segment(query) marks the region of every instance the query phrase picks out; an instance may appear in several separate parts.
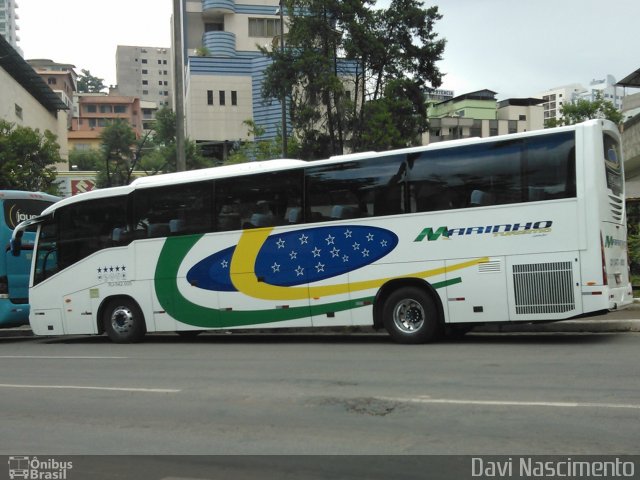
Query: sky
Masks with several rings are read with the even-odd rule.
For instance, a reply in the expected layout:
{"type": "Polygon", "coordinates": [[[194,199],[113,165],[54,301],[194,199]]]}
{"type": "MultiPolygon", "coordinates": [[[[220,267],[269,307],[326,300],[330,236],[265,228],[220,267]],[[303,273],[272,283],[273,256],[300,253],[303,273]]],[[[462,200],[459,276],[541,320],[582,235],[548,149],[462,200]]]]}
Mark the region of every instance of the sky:
{"type": "MultiPolygon", "coordinates": [[[[441,88],[454,90],[456,95],[483,89],[495,90],[498,99],[535,96],[549,88],[576,83],[587,86],[594,79],[604,79],[608,73],[620,80],[640,67],[640,36],[637,32],[640,20],[640,0],[425,0],[425,7],[436,6],[444,17],[435,24],[435,32],[447,41],[444,57],[437,65],[445,75],[441,88]]],[[[171,43],[170,20],[173,0],[111,0],[107,2],[91,0],[21,0],[18,4],[20,46],[26,59],[47,58],[57,62],[75,64],[77,73],[84,69],[102,79],[106,85],[116,84],[115,57],[117,45],[169,47],[171,43]]],[[[378,0],[378,5],[385,8],[391,0],[378,0]]]]}

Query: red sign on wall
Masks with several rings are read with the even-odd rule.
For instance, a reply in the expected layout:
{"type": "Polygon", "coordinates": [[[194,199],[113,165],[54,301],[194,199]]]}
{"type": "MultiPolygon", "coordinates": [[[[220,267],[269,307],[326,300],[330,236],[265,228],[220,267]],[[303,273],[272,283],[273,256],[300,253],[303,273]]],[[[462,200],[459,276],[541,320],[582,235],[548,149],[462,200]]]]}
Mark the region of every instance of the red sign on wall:
{"type": "Polygon", "coordinates": [[[71,194],[74,195],[81,193],[87,192],[93,190],[95,187],[95,182],[91,180],[71,180],[71,194]]]}

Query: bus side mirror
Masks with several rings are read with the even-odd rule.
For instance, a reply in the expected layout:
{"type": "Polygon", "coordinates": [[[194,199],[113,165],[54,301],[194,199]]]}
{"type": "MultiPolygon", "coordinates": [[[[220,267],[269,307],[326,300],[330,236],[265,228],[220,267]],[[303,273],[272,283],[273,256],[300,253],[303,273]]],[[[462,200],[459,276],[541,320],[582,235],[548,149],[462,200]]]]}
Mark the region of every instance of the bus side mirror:
{"type": "Polygon", "coordinates": [[[18,230],[20,231],[16,231],[10,241],[10,246],[11,254],[16,257],[20,255],[21,251],[22,243],[23,230],[18,230]]]}

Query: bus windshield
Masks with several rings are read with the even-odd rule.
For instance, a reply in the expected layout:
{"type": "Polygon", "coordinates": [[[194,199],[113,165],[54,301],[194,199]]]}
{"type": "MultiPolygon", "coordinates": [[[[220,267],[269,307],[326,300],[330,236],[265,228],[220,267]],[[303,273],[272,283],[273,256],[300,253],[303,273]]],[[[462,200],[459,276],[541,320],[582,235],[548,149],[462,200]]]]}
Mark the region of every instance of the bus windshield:
{"type": "Polygon", "coordinates": [[[622,194],[623,188],[622,171],[620,151],[620,146],[618,141],[614,137],[606,133],[603,135],[604,155],[606,174],[607,187],[611,190],[614,195],[619,196],[622,194]]]}

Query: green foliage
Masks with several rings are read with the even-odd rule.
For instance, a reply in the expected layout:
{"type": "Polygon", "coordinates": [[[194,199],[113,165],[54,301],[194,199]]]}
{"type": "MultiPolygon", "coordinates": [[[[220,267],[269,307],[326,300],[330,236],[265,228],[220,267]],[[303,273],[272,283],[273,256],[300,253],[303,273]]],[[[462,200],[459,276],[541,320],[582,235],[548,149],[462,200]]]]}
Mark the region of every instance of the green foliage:
{"type": "Polygon", "coordinates": [[[95,171],[100,169],[104,163],[104,159],[102,153],[99,151],[94,149],[84,150],[74,150],[69,153],[69,160],[70,170],[89,171],[95,171]]]}
{"type": "Polygon", "coordinates": [[[206,57],[211,55],[210,50],[206,47],[202,46],[195,49],[195,55],[201,57],[206,57]]]}
{"type": "Polygon", "coordinates": [[[264,98],[288,98],[289,118],[300,147],[301,158],[312,159],[342,153],[346,146],[353,151],[384,149],[412,144],[427,127],[425,102],[423,92],[427,86],[439,87],[442,77],[435,63],[441,59],[445,44],[433,31],[435,22],[441,18],[436,7],[424,9],[420,0],[392,0],[388,9],[373,9],[371,0],[290,0],[285,2],[289,19],[285,51],[262,48],[262,52],[274,60],[265,73],[264,98]],[[345,71],[345,63],[337,60],[341,55],[350,63],[345,71]]]}
{"type": "Polygon", "coordinates": [[[90,71],[83,69],[77,79],[77,91],[80,93],[96,93],[101,92],[106,89],[103,79],[91,75],[90,71]]]}
{"type": "Polygon", "coordinates": [[[56,176],[55,164],[61,162],[58,143],[54,134],[47,129],[43,134],[37,129],[19,126],[0,119],[0,189],[13,189],[29,191],[41,191],[57,194],[57,187],[54,183],[56,176]]]}
{"type": "Polygon", "coordinates": [[[623,119],[622,113],[617,110],[611,101],[605,100],[599,92],[594,101],[580,99],[575,102],[563,104],[561,108],[562,117],[560,120],[552,119],[548,120],[545,124],[545,128],[550,128],[565,125],[571,125],[583,122],[590,119],[607,119],[617,124],[621,123],[623,119]]]}
{"type": "MultiPolygon", "coordinates": [[[[255,138],[264,135],[265,129],[257,125],[251,120],[246,120],[242,123],[248,127],[246,141],[237,143],[231,151],[225,164],[231,164],[242,163],[250,161],[267,160],[282,157],[282,138],[280,132],[275,138],[268,140],[252,140],[251,137],[255,138]]],[[[289,152],[287,156],[294,157],[297,146],[294,138],[293,142],[289,142],[288,148],[289,152]]]]}
{"type": "Polygon", "coordinates": [[[125,185],[130,183],[132,172],[135,167],[134,146],[136,139],[135,133],[129,124],[125,121],[116,121],[104,128],[100,136],[102,143],[102,150],[104,165],[104,169],[100,169],[97,176],[97,186],[101,188],[114,186],[125,185]]]}

